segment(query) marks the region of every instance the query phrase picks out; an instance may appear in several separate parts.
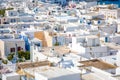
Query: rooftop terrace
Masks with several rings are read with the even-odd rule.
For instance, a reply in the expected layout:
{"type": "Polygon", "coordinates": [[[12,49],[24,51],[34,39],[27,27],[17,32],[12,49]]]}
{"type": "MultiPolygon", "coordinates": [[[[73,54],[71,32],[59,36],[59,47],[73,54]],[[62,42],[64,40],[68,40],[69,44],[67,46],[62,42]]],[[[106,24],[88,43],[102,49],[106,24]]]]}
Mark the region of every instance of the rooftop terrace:
{"type": "Polygon", "coordinates": [[[82,67],[86,67],[91,66],[104,70],[113,69],[118,67],[111,64],[105,62],[97,59],[94,59],[92,60],[81,61],[79,62],[85,65],[81,66],[82,67]]]}
{"type": "Polygon", "coordinates": [[[44,76],[48,78],[53,78],[65,76],[77,74],[78,74],[80,73],[69,71],[71,70],[67,70],[62,68],[55,67],[43,66],[43,67],[29,68],[25,69],[25,72],[30,74],[34,76],[35,74],[36,73],[44,76]]]}
{"type": "Polygon", "coordinates": [[[54,49],[54,53],[60,55],[66,54],[70,52],[70,49],[66,46],[55,46],[53,47],[46,47],[42,48],[42,52],[41,53],[45,54],[47,56],[51,56],[50,51],[52,49],[54,49]]]}
{"type": "Polygon", "coordinates": [[[31,68],[36,67],[49,65],[51,63],[48,61],[44,61],[40,62],[29,62],[19,63],[18,62],[17,67],[21,69],[22,67],[22,69],[27,68],[31,68]]]}

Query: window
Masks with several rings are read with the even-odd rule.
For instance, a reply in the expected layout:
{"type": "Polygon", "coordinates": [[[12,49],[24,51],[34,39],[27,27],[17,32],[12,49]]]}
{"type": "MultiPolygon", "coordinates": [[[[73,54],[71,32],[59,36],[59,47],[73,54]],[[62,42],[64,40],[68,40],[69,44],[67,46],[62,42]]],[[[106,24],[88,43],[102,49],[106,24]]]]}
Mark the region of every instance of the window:
{"type": "Polygon", "coordinates": [[[5,32],[1,31],[2,34],[5,32]]]}
{"type": "Polygon", "coordinates": [[[36,19],[39,19],[37,16],[36,19]]]}
{"type": "Polygon", "coordinates": [[[18,47],[17,50],[20,51],[21,51],[21,47],[18,47]]]}
{"type": "Polygon", "coordinates": [[[16,22],[16,20],[15,19],[11,19],[11,22],[16,22]]]}
{"type": "Polygon", "coordinates": [[[11,13],[11,16],[13,16],[13,13],[11,13]]]}
{"type": "Polygon", "coordinates": [[[92,46],[95,46],[95,39],[93,39],[92,42],[92,46]]]}
{"type": "Polygon", "coordinates": [[[113,55],[112,51],[111,53],[110,51],[110,55],[113,55]]]}
{"type": "Polygon", "coordinates": [[[34,3],[33,6],[35,6],[34,3]]]}
{"type": "Polygon", "coordinates": [[[33,0],[32,3],[35,3],[35,1],[33,0]]]}
{"type": "Polygon", "coordinates": [[[10,48],[10,52],[15,52],[15,48],[10,48]]]}
{"type": "Polygon", "coordinates": [[[20,13],[20,10],[17,11],[20,13]]]}

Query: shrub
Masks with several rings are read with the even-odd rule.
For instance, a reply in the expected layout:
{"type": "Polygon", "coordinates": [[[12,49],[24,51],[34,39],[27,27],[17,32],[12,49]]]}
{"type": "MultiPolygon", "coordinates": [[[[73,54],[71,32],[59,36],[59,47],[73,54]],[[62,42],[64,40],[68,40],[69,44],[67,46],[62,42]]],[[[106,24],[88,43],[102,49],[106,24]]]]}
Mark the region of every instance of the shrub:
{"type": "Polygon", "coordinates": [[[8,55],[7,59],[10,61],[13,59],[14,55],[14,53],[12,53],[8,55]]]}
{"type": "Polygon", "coordinates": [[[5,14],[5,11],[8,10],[13,10],[13,8],[8,8],[6,9],[1,9],[0,12],[0,16],[1,14],[4,18],[5,14]]]}
{"type": "Polygon", "coordinates": [[[25,60],[29,60],[30,58],[30,52],[29,51],[23,52],[25,51],[19,51],[18,53],[18,57],[21,58],[25,58],[25,60]]]}
{"type": "Polygon", "coordinates": [[[57,42],[53,45],[55,46],[59,46],[59,42],[57,42]]]}
{"type": "Polygon", "coordinates": [[[3,10],[0,10],[0,15],[5,16],[5,9],[1,9],[3,10]]]}
{"type": "Polygon", "coordinates": [[[9,62],[6,60],[2,60],[2,63],[7,64],[9,62]]]}

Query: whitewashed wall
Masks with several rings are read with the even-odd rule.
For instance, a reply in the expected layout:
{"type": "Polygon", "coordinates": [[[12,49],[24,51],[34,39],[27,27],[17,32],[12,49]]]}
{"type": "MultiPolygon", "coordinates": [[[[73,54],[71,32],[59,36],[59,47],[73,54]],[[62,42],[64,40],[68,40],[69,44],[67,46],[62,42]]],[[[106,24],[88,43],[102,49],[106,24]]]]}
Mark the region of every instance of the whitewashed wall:
{"type": "Polygon", "coordinates": [[[115,78],[113,78],[111,74],[101,70],[93,67],[90,69],[98,76],[102,79],[105,80],[118,80],[115,78]]]}

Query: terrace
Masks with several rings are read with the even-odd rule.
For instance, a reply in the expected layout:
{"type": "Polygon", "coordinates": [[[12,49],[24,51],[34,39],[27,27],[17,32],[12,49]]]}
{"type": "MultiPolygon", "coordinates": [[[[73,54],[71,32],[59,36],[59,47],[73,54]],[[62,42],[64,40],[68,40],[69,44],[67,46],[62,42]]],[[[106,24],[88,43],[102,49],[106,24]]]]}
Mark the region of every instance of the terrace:
{"type": "Polygon", "coordinates": [[[34,67],[45,66],[50,64],[50,62],[48,61],[43,61],[41,62],[26,62],[18,63],[17,65],[18,69],[30,68],[34,67]]]}
{"type": "Polygon", "coordinates": [[[55,56],[56,55],[57,56],[58,55],[58,56],[61,56],[65,54],[67,54],[71,52],[71,53],[73,52],[73,53],[76,53],[74,51],[72,51],[67,46],[54,46],[54,47],[44,47],[41,49],[41,53],[43,53],[45,55],[51,57],[51,56],[55,56]],[[53,54],[50,53],[53,53],[53,54]],[[54,54],[54,55],[53,55],[54,54]]]}
{"type": "Polygon", "coordinates": [[[79,67],[89,67],[90,66],[101,69],[102,70],[114,69],[118,67],[111,64],[105,62],[97,59],[94,59],[92,60],[81,61],[79,62],[83,64],[83,65],[79,67]]]}

